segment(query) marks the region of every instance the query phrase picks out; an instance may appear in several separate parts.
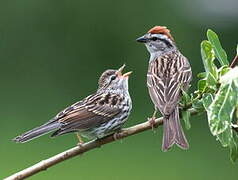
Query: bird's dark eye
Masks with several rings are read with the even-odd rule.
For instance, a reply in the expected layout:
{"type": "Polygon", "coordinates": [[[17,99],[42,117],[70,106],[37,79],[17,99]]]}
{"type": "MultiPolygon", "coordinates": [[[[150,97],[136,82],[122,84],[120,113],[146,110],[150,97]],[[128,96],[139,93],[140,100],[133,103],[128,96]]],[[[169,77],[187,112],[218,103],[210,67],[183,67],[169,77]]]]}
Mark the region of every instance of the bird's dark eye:
{"type": "Polygon", "coordinates": [[[116,79],[116,75],[112,75],[111,77],[111,81],[115,80],[116,79]]]}
{"type": "Polygon", "coordinates": [[[151,40],[154,41],[158,40],[158,38],[156,37],[152,37],[151,40]]]}

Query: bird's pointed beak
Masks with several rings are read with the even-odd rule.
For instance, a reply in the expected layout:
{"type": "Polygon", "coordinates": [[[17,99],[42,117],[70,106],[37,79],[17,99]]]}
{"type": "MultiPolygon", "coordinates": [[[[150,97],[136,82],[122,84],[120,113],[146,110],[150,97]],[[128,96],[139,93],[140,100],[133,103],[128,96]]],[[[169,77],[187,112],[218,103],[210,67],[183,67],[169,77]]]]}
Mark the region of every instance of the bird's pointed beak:
{"type": "Polygon", "coordinates": [[[149,40],[144,36],[137,38],[136,41],[141,43],[145,43],[149,40]]]}
{"type": "Polygon", "coordinates": [[[122,76],[122,72],[126,65],[124,64],[117,70],[116,74],[119,76],[122,76]]]}
{"type": "Polygon", "coordinates": [[[131,71],[124,74],[122,74],[122,72],[124,69],[126,65],[125,64],[119,68],[116,73],[119,77],[129,77],[129,75],[133,72],[131,71]]]}
{"type": "Polygon", "coordinates": [[[124,77],[129,77],[132,73],[132,71],[130,71],[122,75],[124,77]]]}

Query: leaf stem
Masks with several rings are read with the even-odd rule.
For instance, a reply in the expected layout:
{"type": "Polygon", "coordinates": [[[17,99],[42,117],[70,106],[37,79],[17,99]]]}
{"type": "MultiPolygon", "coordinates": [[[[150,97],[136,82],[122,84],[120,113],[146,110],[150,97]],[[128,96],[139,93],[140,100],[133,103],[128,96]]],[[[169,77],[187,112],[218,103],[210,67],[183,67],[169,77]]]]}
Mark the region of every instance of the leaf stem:
{"type": "Polygon", "coordinates": [[[237,65],[238,61],[238,56],[237,54],[230,65],[230,68],[233,68],[237,65]]]}

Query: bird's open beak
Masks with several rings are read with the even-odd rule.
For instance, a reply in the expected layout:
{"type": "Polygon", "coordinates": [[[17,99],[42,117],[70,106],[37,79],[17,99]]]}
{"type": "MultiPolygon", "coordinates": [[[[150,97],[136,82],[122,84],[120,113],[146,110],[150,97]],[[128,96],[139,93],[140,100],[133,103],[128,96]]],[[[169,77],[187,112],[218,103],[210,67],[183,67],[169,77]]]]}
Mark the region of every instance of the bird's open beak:
{"type": "Polygon", "coordinates": [[[129,77],[130,75],[131,73],[132,75],[132,71],[130,71],[122,75],[124,77],[129,77]]]}
{"type": "Polygon", "coordinates": [[[146,36],[143,36],[138,38],[137,37],[136,41],[141,43],[145,43],[149,40],[148,39],[144,37],[146,36]]]}
{"type": "Polygon", "coordinates": [[[133,72],[131,71],[124,74],[122,74],[123,69],[124,71],[125,65],[125,64],[119,68],[116,73],[119,77],[129,77],[129,75],[133,72]]]}

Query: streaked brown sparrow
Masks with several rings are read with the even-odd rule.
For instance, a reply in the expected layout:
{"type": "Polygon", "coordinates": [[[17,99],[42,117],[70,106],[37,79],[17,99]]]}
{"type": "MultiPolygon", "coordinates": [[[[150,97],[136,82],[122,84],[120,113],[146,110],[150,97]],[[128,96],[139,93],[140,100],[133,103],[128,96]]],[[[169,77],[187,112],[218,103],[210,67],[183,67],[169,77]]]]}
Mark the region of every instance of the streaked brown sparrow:
{"type": "MultiPolygon", "coordinates": [[[[155,109],[159,109],[162,114],[164,118],[163,120],[164,126],[162,150],[167,151],[175,142],[178,146],[183,149],[188,149],[189,145],[180,124],[179,115],[179,109],[178,105],[181,95],[181,88],[187,90],[190,82],[192,78],[192,73],[190,65],[186,57],[183,56],[176,46],[175,42],[168,29],[163,26],[156,26],[151,29],[143,36],[137,39],[137,41],[145,44],[150,54],[149,65],[147,77],[147,84],[149,91],[150,96],[155,106],[155,109]]],[[[155,110],[152,120],[154,119],[156,112],[155,110]]]]}
{"type": "Polygon", "coordinates": [[[128,78],[131,72],[126,73],[122,74],[125,64],[117,70],[106,70],[101,76],[98,83],[99,84],[98,89],[95,93],[76,103],[70,106],[58,114],[51,120],[46,123],[15,138],[14,137],[14,141],[21,143],[26,142],[50,132],[56,130],[51,136],[53,137],[56,136],[72,132],[78,132],[78,134],[89,139],[97,138],[101,138],[108,135],[113,133],[119,130],[125,122],[129,116],[132,105],[131,99],[128,90],[128,78]]]}

